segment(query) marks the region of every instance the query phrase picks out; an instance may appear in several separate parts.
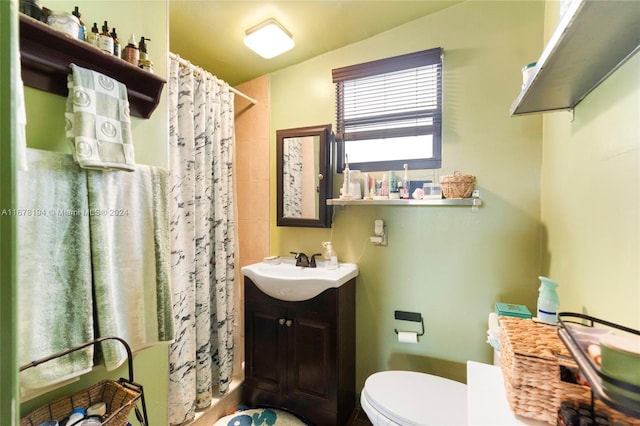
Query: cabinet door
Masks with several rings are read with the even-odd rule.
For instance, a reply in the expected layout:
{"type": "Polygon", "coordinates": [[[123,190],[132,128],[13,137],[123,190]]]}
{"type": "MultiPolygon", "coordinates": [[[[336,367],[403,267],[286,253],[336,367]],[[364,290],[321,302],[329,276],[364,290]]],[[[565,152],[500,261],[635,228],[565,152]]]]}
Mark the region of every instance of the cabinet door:
{"type": "Polygon", "coordinates": [[[285,324],[286,318],[286,311],[277,303],[272,303],[249,281],[245,286],[246,303],[245,308],[245,316],[246,384],[253,389],[268,392],[278,396],[286,393],[286,328],[285,324]]]}
{"type": "Polygon", "coordinates": [[[335,410],[337,371],[337,340],[335,302],[335,291],[329,290],[307,302],[300,302],[289,309],[288,314],[292,321],[287,333],[288,358],[289,362],[288,379],[289,393],[295,400],[304,401],[304,406],[311,406],[318,410],[335,410]]]}

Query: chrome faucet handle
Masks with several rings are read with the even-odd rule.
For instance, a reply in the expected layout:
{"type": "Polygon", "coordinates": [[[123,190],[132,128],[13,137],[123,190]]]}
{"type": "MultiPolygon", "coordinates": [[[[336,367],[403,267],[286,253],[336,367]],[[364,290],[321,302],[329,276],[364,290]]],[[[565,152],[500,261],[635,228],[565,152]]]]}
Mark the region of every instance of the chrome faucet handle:
{"type": "Polygon", "coordinates": [[[315,257],[321,255],[321,253],[316,253],[311,256],[309,265],[311,268],[315,268],[317,265],[316,266],[316,261],[315,257]]]}

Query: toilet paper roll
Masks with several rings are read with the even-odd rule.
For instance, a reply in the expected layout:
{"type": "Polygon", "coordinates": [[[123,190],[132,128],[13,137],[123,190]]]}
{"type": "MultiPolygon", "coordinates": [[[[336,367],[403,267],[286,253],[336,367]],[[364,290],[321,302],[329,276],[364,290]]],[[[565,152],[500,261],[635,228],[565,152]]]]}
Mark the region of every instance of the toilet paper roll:
{"type": "Polygon", "coordinates": [[[417,332],[413,332],[399,331],[398,334],[398,341],[402,343],[417,343],[418,341],[418,337],[417,332]]]}

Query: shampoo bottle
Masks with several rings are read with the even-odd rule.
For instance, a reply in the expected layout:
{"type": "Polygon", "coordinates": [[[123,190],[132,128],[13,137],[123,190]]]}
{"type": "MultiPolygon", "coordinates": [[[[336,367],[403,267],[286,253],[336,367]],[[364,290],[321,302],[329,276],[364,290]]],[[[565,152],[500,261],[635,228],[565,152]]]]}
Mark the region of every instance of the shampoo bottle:
{"type": "Polygon", "coordinates": [[[338,269],[338,263],[337,254],[333,248],[331,241],[328,242],[323,242],[322,244],[325,249],[325,251],[323,255],[325,263],[325,267],[328,269],[338,269]]]}
{"type": "Polygon", "coordinates": [[[556,291],[558,284],[554,281],[546,277],[540,276],[539,278],[541,282],[539,289],[539,295],[537,303],[537,319],[540,321],[553,324],[557,323],[558,318],[559,298],[556,291]]]}

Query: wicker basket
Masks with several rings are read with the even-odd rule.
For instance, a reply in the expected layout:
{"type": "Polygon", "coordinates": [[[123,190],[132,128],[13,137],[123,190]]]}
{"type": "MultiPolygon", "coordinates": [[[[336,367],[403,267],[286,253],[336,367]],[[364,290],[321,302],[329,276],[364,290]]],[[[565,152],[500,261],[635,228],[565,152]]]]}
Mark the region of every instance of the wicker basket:
{"type": "Polygon", "coordinates": [[[470,198],[472,194],[476,180],[476,177],[472,175],[463,175],[456,171],[453,175],[443,176],[440,179],[443,194],[445,198],[449,199],[470,198]]]}
{"type": "MultiPolygon", "coordinates": [[[[591,393],[589,387],[561,381],[561,365],[575,370],[578,368],[567,349],[558,336],[555,328],[538,324],[531,320],[511,317],[500,317],[501,365],[504,377],[507,399],[514,413],[522,416],[539,420],[555,425],[557,421],[557,413],[563,401],[572,401],[576,403],[591,403],[591,393]]],[[[640,424],[640,420],[628,417],[605,405],[599,401],[595,401],[595,408],[608,414],[612,421],[619,421],[628,424],[640,424]]]]}
{"type": "Polygon", "coordinates": [[[141,394],[116,381],[110,380],[105,380],[90,387],[54,401],[47,405],[38,408],[21,419],[20,426],[36,426],[48,420],[61,420],[67,417],[74,408],[81,407],[85,409],[98,402],[105,402],[107,411],[102,424],[109,424],[115,426],[127,425],[129,414],[141,394]]]}

